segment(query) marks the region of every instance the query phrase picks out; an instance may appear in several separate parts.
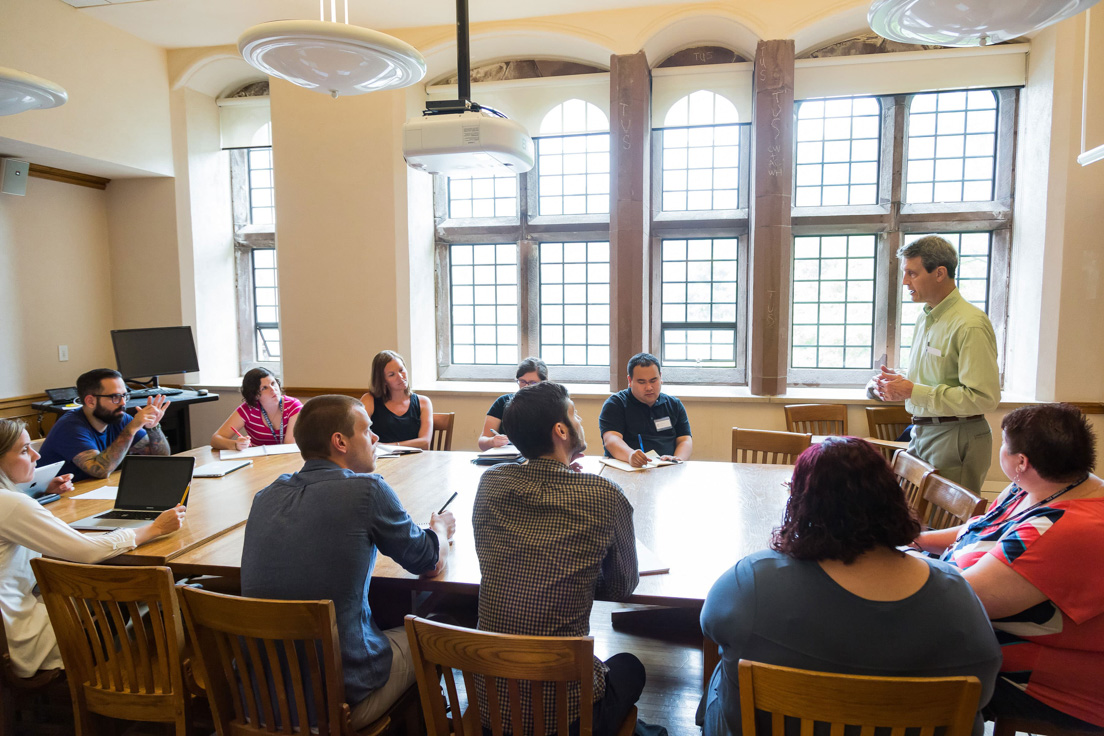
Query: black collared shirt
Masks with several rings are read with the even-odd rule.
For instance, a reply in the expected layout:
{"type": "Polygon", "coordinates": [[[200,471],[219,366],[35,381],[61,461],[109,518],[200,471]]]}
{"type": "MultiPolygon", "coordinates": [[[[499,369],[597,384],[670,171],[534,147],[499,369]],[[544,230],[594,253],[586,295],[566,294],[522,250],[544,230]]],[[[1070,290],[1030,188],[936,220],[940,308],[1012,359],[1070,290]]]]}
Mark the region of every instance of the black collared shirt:
{"type": "MultiPolygon", "coordinates": [[[[644,452],[654,450],[661,455],[673,455],[679,437],[692,435],[686,411],[680,399],[661,393],[651,408],[634,397],[629,388],[609,396],[602,409],[599,420],[600,436],[610,431],[619,432],[630,447],[637,450],[642,438],[644,452]],[[658,429],[656,424],[665,418],[670,419],[670,425],[665,429],[658,429]]],[[[611,456],[607,449],[606,455],[611,456]]]]}

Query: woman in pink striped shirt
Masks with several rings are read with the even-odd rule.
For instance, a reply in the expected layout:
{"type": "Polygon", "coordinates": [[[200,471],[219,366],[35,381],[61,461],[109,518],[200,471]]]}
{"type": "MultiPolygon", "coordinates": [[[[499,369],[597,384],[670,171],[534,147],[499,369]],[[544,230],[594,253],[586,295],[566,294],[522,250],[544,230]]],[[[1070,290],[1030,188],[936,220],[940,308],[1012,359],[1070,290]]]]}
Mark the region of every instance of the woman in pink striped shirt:
{"type": "Polygon", "coordinates": [[[241,450],[254,445],[270,445],[294,443],[294,426],[303,403],[292,397],[284,396],[279,381],[272,372],[264,368],[253,368],[243,376],[241,391],[244,401],[210,439],[212,448],[222,450],[241,450]]]}

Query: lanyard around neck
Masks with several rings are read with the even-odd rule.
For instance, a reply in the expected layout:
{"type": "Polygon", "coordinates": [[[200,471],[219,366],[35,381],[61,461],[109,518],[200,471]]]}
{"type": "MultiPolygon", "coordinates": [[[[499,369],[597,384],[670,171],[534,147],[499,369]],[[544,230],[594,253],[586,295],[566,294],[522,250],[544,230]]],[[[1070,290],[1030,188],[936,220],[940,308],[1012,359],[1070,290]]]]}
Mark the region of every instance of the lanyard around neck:
{"type": "Polygon", "coordinates": [[[260,412],[265,423],[268,427],[274,438],[277,439],[277,444],[283,444],[285,425],[284,427],[283,418],[284,398],[282,395],[279,401],[280,427],[278,434],[267,414],[267,412],[263,406],[260,407],[260,412]]]}
{"type": "MultiPolygon", "coordinates": [[[[1007,519],[1005,523],[1020,522],[1036,509],[1049,503],[1088,480],[1089,475],[1087,474],[1078,480],[1030,506],[1026,509],[1015,514],[1007,519]]],[[[987,514],[971,525],[973,531],[977,531],[990,523],[990,516],[993,515],[993,521],[1000,512],[1000,507],[993,510],[995,514],[987,514]]],[[[1022,491],[1022,488],[1016,487],[1022,491]]]]}

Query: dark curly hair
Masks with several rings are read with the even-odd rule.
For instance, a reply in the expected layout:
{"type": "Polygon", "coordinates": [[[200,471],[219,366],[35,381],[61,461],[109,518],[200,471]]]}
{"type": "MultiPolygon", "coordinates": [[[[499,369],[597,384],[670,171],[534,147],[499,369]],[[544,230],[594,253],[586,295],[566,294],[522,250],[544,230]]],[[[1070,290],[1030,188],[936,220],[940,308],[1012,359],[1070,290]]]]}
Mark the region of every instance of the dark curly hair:
{"type": "Polygon", "coordinates": [[[1087,418],[1077,407],[1066,403],[1054,403],[1021,407],[1008,413],[1003,419],[1001,425],[1009,453],[1026,455],[1040,477],[1048,481],[1063,482],[1080,478],[1094,469],[1096,457],[1095,437],[1087,418]]]}
{"type": "Polygon", "coordinates": [[[258,367],[247,371],[243,377],[242,385],[240,391],[245,403],[249,406],[255,408],[259,407],[259,397],[261,389],[261,382],[266,377],[271,377],[279,387],[280,382],[273,372],[263,367],[258,367]]]}
{"type": "Polygon", "coordinates": [[[893,472],[880,452],[864,440],[852,437],[832,437],[817,445],[813,445],[798,457],[793,475],[790,495],[782,525],[773,531],[771,548],[799,560],[839,560],[848,564],[867,551],[880,546],[889,548],[909,544],[920,532],[920,525],[910,510],[893,472]]]}

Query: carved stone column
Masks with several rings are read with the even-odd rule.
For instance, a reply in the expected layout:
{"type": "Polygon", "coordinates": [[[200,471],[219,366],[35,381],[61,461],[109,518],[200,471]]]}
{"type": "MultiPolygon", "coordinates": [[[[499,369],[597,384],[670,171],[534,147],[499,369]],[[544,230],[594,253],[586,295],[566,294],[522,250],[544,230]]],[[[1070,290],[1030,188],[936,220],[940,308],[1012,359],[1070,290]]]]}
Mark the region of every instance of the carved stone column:
{"type": "Polygon", "coordinates": [[[759,41],[755,57],[752,150],[753,187],[750,208],[750,281],[751,315],[748,372],[751,393],[758,395],[784,394],[787,383],[787,367],[792,244],[791,223],[794,135],[794,69],[795,49],[793,40],[759,41]]]}
{"type": "Polygon", "coordinates": [[[650,107],[650,71],[643,51],[630,55],[612,55],[610,77],[611,103],[611,210],[610,214],[611,318],[611,386],[615,391],[626,388],[625,367],[630,357],[644,349],[648,336],[651,311],[650,274],[650,107]]]}

